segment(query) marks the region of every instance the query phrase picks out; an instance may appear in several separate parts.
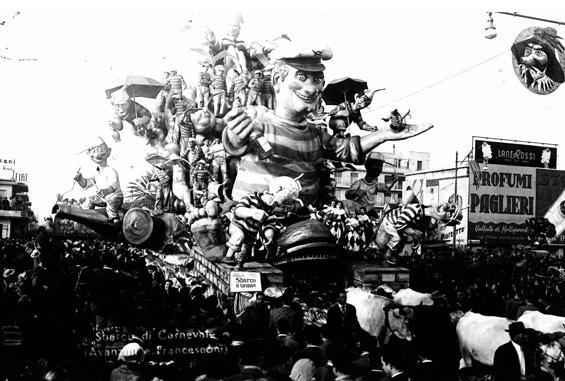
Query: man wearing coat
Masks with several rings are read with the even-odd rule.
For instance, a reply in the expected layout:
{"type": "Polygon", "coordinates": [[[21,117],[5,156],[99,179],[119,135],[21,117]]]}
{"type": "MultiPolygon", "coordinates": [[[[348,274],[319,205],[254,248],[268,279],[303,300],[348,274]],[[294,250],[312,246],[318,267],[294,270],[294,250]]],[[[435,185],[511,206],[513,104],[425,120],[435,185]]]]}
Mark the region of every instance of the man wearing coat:
{"type": "Polygon", "coordinates": [[[524,346],[526,339],[526,328],[522,322],[515,322],[510,324],[506,331],[509,332],[510,341],[498,347],[495,353],[493,366],[496,381],[519,381],[525,378],[526,374],[531,373],[526,364],[526,356],[524,352],[524,346]]]}
{"type": "Polygon", "coordinates": [[[337,303],[333,304],[327,311],[327,324],[331,338],[337,340],[350,347],[353,345],[358,337],[361,330],[356,313],[356,308],[352,305],[347,303],[347,294],[345,290],[341,290],[339,294],[337,303]]]}

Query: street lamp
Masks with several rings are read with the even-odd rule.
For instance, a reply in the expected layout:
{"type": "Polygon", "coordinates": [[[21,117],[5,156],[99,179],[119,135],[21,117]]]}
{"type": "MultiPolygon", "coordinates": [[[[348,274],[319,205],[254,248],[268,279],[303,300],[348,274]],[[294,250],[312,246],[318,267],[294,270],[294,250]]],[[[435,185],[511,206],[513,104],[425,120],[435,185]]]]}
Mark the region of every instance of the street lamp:
{"type": "Polygon", "coordinates": [[[487,26],[485,29],[485,38],[489,39],[493,39],[497,36],[497,32],[495,26],[494,28],[493,23],[492,12],[486,12],[488,13],[487,26]]]}
{"type": "Polygon", "coordinates": [[[536,17],[527,15],[523,15],[516,12],[487,12],[488,16],[487,21],[487,26],[485,29],[485,38],[489,39],[493,39],[497,36],[497,32],[495,27],[493,26],[493,22],[492,13],[501,14],[516,17],[529,19],[546,22],[548,23],[560,25],[565,25],[565,22],[541,18],[536,17]]]}

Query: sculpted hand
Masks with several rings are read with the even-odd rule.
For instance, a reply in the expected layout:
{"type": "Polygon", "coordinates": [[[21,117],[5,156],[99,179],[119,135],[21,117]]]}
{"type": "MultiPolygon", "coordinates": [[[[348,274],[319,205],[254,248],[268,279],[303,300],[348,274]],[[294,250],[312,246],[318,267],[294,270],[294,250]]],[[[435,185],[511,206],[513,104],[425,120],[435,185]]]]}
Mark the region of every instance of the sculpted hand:
{"type": "Polygon", "coordinates": [[[73,179],[79,183],[80,184],[84,179],[84,178],[80,171],[77,171],[77,172],[73,179]]]}
{"type": "Polygon", "coordinates": [[[145,119],[140,117],[133,119],[132,123],[137,127],[139,127],[145,124],[145,119]]]}
{"type": "Polygon", "coordinates": [[[253,130],[253,126],[251,118],[246,114],[243,108],[234,108],[225,115],[224,120],[226,122],[227,138],[232,145],[236,148],[240,148],[247,144],[250,135],[253,130]]]}
{"type": "Polygon", "coordinates": [[[106,188],[102,189],[99,189],[96,194],[99,197],[103,198],[109,193],[108,189],[104,189],[106,188]]]}

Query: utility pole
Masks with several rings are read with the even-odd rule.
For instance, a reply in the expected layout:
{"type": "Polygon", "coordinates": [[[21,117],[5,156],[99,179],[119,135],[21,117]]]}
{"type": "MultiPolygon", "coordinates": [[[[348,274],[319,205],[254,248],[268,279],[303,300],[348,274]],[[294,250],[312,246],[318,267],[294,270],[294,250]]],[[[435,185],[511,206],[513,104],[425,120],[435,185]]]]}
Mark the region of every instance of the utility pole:
{"type": "MultiPolygon", "coordinates": [[[[454,201],[456,205],[458,203],[457,192],[458,171],[458,151],[456,151],[455,166],[455,174],[454,195],[454,201]]],[[[456,247],[456,230],[457,228],[456,223],[453,227],[453,248],[455,251],[456,247]]]]}

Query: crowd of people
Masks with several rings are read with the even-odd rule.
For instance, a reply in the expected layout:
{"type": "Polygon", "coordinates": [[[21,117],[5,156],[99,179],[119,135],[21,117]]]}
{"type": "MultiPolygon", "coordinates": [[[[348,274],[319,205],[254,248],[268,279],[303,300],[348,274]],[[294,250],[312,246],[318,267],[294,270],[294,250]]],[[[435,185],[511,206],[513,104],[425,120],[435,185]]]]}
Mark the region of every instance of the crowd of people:
{"type": "MultiPolygon", "coordinates": [[[[99,240],[73,240],[53,236],[43,229],[34,239],[5,239],[0,242],[0,268],[3,277],[0,292],[1,343],[2,361],[0,372],[7,379],[44,379],[49,372],[64,378],[108,379],[113,368],[120,368],[110,379],[123,379],[115,375],[130,371],[144,378],[176,379],[180,377],[207,379],[248,379],[253,372],[253,379],[304,380],[384,379],[394,373],[405,372],[415,379],[427,379],[421,367],[434,368],[424,345],[392,340],[386,345],[378,347],[377,340],[360,329],[353,306],[348,304],[341,284],[334,283],[332,291],[325,289],[322,307],[326,314],[322,325],[309,324],[307,307],[300,299],[308,286],[311,293],[326,286],[295,282],[289,277],[289,287],[281,296],[258,292],[244,311],[236,314],[231,296],[216,293],[197,275],[175,275],[154,265],[151,252],[124,244],[99,240]],[[190,329],[211,333],[229,349],[218,366],[216,357],[203,358],[189,367],[179,362],[169,364],[167,371],[151,365],[149,353],[150,342],[132,339],[143,350],[129,344],[112,363],[107,363],[91,374],[83,375],[83,367],[93,366],[80,350],[80,342],[102,329],[116,326],[127,327],[133,334],[142,327],[164,327],[168,329],[190,329]]],[[[421,256],[404,257],[400,260],[411,269],[411,288],[426,291],[437,290],[445,295],[449,309],[472,310],[486,315],[505,316],[515,320],[523,310],[536,309],[548,313],[563,314],[562,291],[564,279],[559,271],[563,259],[552,255],[536,256],[526,248],[515,247],[505,249],[495,248],[474,250],[461,249],[454,252],[429,250],[421,256]]],[[[436,369],[432,379],[438,379],[441,370],[436,369]]]]}
{"type": "Polygon", "coordinates": [[[20,196],[15,195],[9,198],[7,197],[1,197],[0,200],[0,210],[7,210],[22,211],[26,209],[26,205],[23,198],[20,196]]]}

